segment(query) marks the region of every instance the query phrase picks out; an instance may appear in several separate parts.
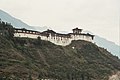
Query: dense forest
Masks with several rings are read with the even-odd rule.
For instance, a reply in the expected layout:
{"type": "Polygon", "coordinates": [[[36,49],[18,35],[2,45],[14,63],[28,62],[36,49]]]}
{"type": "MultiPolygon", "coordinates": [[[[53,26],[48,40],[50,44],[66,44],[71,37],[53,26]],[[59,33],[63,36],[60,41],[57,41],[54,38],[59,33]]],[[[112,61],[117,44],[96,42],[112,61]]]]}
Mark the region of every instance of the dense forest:
{"type": "Polygon", "coordinates": [[[2,21],[0,21],[0,80],[34,80],[38,79],[39,80],[43,79],[60,80],[108,80],[109,76],[119,71],[120,71],[120,59],[119,61],[118,57],[114,56],[109,52],[105,49],[101,48],[94,44],[90,42],[80,40],[76,41],[72,41],[72,43],[70,45],[66,46],[59,46],[52,43],[48,41],[44,41],[39,38],[38,39],[22,38],[15,38],[13,37],[14,31],[14,29],[11,24],[6,23],[2,21]]]}

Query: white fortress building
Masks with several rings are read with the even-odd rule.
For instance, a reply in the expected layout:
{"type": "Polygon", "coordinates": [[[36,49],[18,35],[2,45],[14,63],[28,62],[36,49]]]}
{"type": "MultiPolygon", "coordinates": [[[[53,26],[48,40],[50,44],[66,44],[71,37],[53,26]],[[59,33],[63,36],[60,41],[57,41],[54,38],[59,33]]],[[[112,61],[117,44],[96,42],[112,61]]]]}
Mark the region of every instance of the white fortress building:
{"type": "Polygon", "coordinates": [[[83,40],[91,42],[93,41],[94,35],[92,35],[88,33],[87,34],[83,33],[82,34],[82,29],[78,29],[78,28],[73,29],[73,33],[64,34],[56,33],[55,31],[47,29],[49,30],[41,32],[31,30],[23,29],[25,28],[21,29],[16,29],[15,27],[14,32],[14,37],[22,37],[29,38],[38,39],[36,38],[40,37],[42,41],[43,40],[49,41],[57,45],[65,46],[70,44],[72,40],[83,40]]]}

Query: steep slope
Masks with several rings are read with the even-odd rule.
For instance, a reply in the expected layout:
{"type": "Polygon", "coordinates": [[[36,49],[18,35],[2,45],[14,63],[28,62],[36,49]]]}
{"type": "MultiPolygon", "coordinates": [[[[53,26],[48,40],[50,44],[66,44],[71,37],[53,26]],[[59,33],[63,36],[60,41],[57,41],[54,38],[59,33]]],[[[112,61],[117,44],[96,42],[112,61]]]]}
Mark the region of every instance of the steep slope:
{"type": "Polygon", "coordinates": [[[10,39],[6,37],[2,36],[0,36],[0,78],[3,79],[10,79],[8,78],[17,79],[35,79],[37,78],[42,79],[40,78],[44,79],[46,78],[53,79],[72,80],[72,79],[87,80],[108,80],[109,76],[119,71],[120,69],[120,60],[116,57],[114,56],[104,49],[101,48],[92,43],[84,41],[71,41],[73,42],[69,45],[64,47],[60,46],[58,46],[52,43],[47,41],[43,41],[38,38],[38,39],[18,38],[12,38],[10,39]],[[73,46],[74,48],[74,49],[72,48],[73,46]]]}
{"type": "MultiPolygon", "coordinates": [[[[94,41],[96,44],[97,45],[106,49],[114,55],[119,57],[120,59],[120,45],[116,45],[114,42],[108,41],[108,40],[97,35],[95,35],[94,41]]],[[[94,34],[92,32],[88,31],[84,31],[85,33],[89,33],[94,34]]]]}

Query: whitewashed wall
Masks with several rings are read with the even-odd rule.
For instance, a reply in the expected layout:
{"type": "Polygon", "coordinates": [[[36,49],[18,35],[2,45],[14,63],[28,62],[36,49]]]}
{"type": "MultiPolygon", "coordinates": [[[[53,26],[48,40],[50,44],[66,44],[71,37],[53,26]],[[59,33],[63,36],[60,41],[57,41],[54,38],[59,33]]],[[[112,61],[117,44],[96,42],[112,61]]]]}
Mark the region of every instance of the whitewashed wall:
{"type": "Polygon", "coordinates": [[[33,34],[21,33],[14,33],[14,37],[25,37],[37,39],[37,37],[40,35],[33,34]]]}
{"type": "Polygon", "coordinates": [[[41,37],[42,40],[46,40],[51,42],[57,45],[60,45],[65,46],[70,44],[71,43],[70,38],[66,38],[54,36],[49,35],[51,36],[47,37],[49,38],[42,36],[41,37]],[[62,39],[61,40],[61,38],[62,38],[62,39]]]}
{"type": "Polygon", "coordinates": [[[92,37],[87,35],[71,35],[73,41],[74,40],[83,40],[92,42],[92,37]]]}
{"type": "Polygon", "coordinates": [[[44,40],[49,41],[57,45],[60,45],[65,46],[70,44],[72,40],[83,40],[91,42],[93,41],[91,36],[83,35],[73,35],[72,33],[71,38],[67,38],[55,36],[51,36],[51,35],[50,33],[49,37],[44,36],[35,34],[21,33],[14,33],[14,37],[24,37],[36,39],[39,37],[41,37],[41,40],[44,40]]]}

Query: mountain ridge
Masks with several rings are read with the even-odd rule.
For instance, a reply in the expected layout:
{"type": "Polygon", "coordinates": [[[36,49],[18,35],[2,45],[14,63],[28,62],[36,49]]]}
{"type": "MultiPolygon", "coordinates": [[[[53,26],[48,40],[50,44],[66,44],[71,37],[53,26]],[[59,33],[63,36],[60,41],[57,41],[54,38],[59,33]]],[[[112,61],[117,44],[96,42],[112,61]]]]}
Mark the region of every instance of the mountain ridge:
{"type": "Polygon", "coordinates": [[[5,22],[11,23],[13,26],[13,27],[20,28],[24,28],[32,30],[36,30],[43,31],[49,29],[47,28],[52,29],[46,26],[41,27],[35,26],[31,26],[27,24],[19,19],[15,18],[6,12],[2,10],[0,10],[0,19],[4,21],[5,22]]]}
{"type": "Polygon", "coordinates": [[[4,21],[12,24],[14,27],[22,28],[35,29],[31,26],[30,26],[27,24],[23,22],[19,19],[17,19],[5,12],[6,11],[0,10],[0,18],[4,21]],[[22,26],[23,27],[21,27],[21,26],[22,26]]]}
{"type": "Polygon", "coordinates": [[[118,56],[120,59],[120,46],[116,44],[113,42],[106,40],[108,39],[102,38],[96,35],[95,39],[94,40],[98,46],[103,47],[113,54],[114,55],[118,56]]]}

